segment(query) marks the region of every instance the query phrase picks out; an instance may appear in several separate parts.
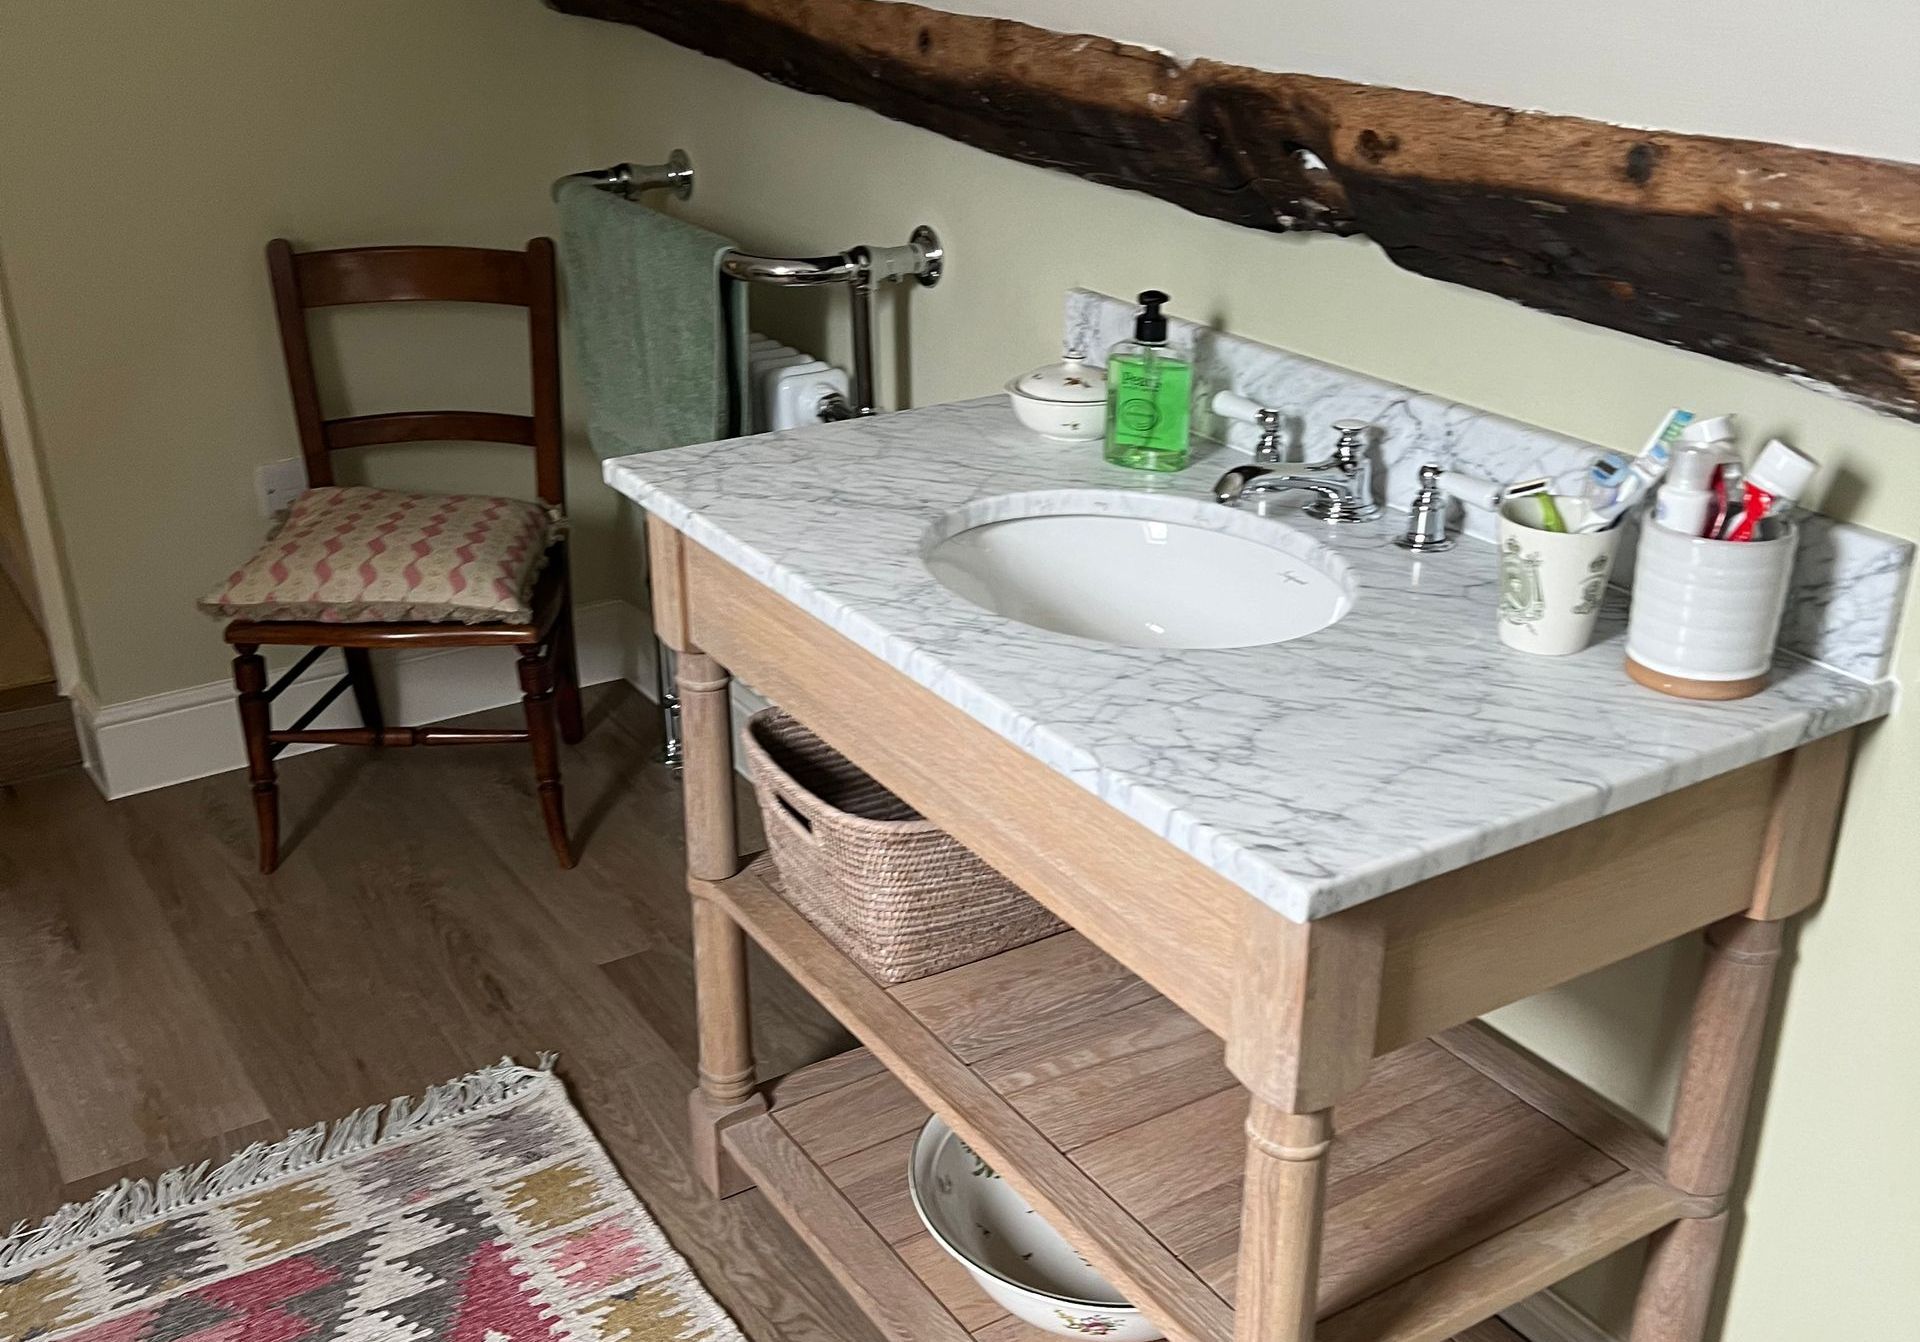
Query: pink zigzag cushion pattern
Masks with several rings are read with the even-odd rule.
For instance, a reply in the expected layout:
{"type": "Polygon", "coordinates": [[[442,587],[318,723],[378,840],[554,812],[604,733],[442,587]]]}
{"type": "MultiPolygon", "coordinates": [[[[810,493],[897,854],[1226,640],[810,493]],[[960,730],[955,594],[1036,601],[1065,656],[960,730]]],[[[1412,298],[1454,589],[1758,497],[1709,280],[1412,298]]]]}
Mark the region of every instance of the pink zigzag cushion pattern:
{"type": "Polygon", "coordinates": [[[524,623],[533,618],[529,599],[560,525],[545,505],[502,497],[411,494],[362,486],[327,486],[303,492],[276,534],[199,605],[212,615],[266,621],[524,623]]]}

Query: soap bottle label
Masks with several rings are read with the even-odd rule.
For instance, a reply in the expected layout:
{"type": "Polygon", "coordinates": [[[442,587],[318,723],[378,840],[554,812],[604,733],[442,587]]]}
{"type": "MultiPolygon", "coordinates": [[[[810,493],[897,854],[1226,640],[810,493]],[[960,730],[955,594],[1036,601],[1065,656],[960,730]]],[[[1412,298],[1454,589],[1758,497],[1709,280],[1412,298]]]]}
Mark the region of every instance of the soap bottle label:
{"type": "Polygon", "coordinates": [[[1191,365],[1155,350],[1138,350],[1112,354],[1109,363],[1109,442],[1107,457],[1116,464],[1145,469],[1172,471],[1185,467],[1188,456],[1190,423],[1191,365]]]}

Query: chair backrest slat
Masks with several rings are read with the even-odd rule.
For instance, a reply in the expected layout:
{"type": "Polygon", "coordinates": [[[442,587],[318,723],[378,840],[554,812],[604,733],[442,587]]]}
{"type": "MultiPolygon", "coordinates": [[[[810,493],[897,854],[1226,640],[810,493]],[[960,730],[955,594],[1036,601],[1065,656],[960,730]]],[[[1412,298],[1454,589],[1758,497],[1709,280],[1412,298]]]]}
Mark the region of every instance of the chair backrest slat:
{"type": "Polygon", "coordinates": [[[283,349],[309,483],[322,486],[333,482],[332,451],[404,442],[467,441],[525,445],[534,449],[538,494],[547,504],[564,505],[564,473],[554,248],[550,238],[535,238],[524,251],[449,247],[383,247],[296,252],[288,241],[279,238],[268,244],[267,259],[283,349]],[[305,314],[310,307],[419,301],[499,304],[524,307],[528,312],[533,413],[525,416],[482,411],[410,411],[331,419],[323,415],[305,314]]]}
{"type": "Polygon", "coordinates": [[[296,253],[295,260],[303,303],[307,307],[411,301],[472,302],[527,306],[528,284],[525,252],[449,247],[376,247],[296,253]]]}
{"type": "Polygon", "coordinates": [[[323,427],[326,445],[330,451],[408,442],[485,442],[529,446],[537,444],[533,417],[489,412],[441,411],[437,412],[401,412],[328,420],[323,427]]]}

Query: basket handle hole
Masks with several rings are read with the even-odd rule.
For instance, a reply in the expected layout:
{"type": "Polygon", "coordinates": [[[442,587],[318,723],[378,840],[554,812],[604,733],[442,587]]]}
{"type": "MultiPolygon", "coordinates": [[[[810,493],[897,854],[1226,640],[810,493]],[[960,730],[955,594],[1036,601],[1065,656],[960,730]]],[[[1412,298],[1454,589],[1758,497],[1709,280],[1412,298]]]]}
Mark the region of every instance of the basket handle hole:
{"type": "Polygon", "coordinates": [[[813,826],[810,819],[798,811],[784,795],[776,791],[771,795],[778,806],[784,820],[801,836],[809,841],[813,840],[813,826]]]}

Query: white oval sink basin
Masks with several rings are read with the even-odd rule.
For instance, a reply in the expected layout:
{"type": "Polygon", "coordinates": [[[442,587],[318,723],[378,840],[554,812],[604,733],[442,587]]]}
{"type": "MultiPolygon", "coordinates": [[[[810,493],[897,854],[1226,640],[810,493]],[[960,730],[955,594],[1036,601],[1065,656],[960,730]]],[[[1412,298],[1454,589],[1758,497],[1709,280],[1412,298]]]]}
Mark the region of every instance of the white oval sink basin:
{"type": "Polygon", "coordinates": [[[1125,646],[1197,649],[1247,647],[1285,642],[1322,630],[1344,616],[1352,605],[1353,587],[1345,562],[1323,545],[1283,523],[1188,500],[1115,493],[1105,496],[1033,494],[972,504],[937,524],[922,551],[926,567],[950,591],[991,612],[1045,630],[1125,646]]]}

